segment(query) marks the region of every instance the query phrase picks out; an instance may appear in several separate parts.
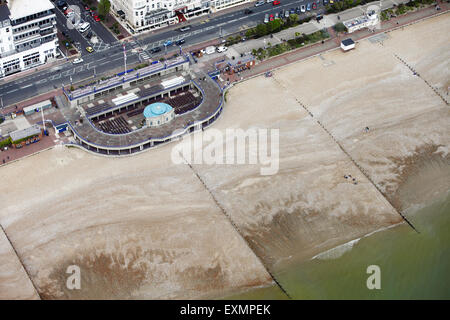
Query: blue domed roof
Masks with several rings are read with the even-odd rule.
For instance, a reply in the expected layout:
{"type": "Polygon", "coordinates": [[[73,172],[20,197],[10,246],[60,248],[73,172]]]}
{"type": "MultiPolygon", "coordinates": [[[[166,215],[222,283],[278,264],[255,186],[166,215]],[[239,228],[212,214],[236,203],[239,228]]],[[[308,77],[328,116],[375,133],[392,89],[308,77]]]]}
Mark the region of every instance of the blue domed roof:
{"type": "Polygon", "coordinates": [[[145,118],[149,118],[159,116],[172,110],[171,106],[165,103],[158,102],[149,105],[145,108],[143,113],[145,118]]]}

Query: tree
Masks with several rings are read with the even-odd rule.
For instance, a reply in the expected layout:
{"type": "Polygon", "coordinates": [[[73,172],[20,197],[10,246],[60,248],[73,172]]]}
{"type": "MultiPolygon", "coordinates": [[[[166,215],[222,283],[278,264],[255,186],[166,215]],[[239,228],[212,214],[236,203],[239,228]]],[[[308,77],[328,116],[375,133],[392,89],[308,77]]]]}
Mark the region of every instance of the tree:
{"type": "Polygon", "coordinates": [[[333,28],[334,30],[339,33],[340,32],[346,32],[348,31],[344,24],[341,22],[338,23],[333,26],[333,28]]]}
{"type": "Polygon", "coordinates": [[[295,25],[299,20],[299,16],[296,14],[291,14],[289,17],[289,21],[291,25],[295,25]]]}
{"type": "Polygon", "coordinates": [[[256,33],[258,37],[263,36],[267,34],[267,29],[265,24],[260,24],[258,25],[257,25],[256,29],[256,33]]]}
{"type": "Polygon", "coordinates": [[[109,0],[100,0],[98,7],[99,13],[101,15],[104,17],[106,17],[109,13],[111,5],[111,4],[109,0]]]}

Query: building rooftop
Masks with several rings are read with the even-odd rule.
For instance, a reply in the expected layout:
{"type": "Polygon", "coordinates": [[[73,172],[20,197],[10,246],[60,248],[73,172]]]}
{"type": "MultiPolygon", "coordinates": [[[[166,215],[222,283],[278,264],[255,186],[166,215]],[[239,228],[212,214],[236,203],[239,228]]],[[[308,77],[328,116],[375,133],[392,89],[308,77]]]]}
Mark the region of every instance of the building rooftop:
{"type": "Polygon", "coordinates": [[[15,20],[29,16],[36,13],[52,9],[54,8],[54,5],[48,0],[9,0],[8,5],[10,12],[10,19],[15,20]]]}
{"type": "Polygon", "coordinates": [[[10,12],[10,11],[7,5],[5,4],[0,4],[0,24],[5,20],[9,20],[10,12]]]}
{"type": "Polygon", "coordinates": [[[149,118],[156,117],[169,112],[173,109],[171,106],[165,103],[158,102],[149,105],[145,108],[143,113],[145,118],[149,118]]]}
{"type": "Polygon", "coordinates": [[[16,131],[10,133],[11,140],[14,142],[15,141],[40,134],[41,133],[41,129],[39,125],[36,124],[28,128],[20,130],[16,130],[16,131]]]}
{"type": "Polygon", "coordinates": [[[351,38],[347,38],[347,39],[342,40],[342,42],[341,42],[344,46],[348,46],[354,44],[354,42],[351,38]]]}

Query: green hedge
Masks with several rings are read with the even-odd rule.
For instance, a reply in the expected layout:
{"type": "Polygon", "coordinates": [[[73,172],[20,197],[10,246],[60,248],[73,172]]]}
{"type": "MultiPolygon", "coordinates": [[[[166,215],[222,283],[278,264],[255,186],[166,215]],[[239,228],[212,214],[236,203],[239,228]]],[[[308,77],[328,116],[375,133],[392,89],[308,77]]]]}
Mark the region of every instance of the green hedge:
{"type": "Polygon", "coordinates": [[[270,46],[269,42],[269,48],[265,49],[261,48],[252,51],[253,55],[257,57],[260,60],[278,55],[289,51],[303,46],[309,44],[315,43],[321,41],[330,37],[327,31],[325,29],[318,31],[308,35],[304,34],[280,44],[274,46],[270,46]]]}
{"type": "Polygon", "coordinates": [[[0,141],[0,148],[3,148],[11,145],[12,144],[11,139],[9,136],[7,139],[0,141]]]}

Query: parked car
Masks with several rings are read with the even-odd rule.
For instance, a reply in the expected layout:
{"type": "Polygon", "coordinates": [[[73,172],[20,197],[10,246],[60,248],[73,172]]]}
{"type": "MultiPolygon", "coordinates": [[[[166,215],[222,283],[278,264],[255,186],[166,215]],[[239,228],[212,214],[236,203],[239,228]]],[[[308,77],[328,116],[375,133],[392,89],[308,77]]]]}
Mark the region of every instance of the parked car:
{"type": "Polygon", "coordinates": [[[317,6],[315,2],[312,4],[312,9],[315,10],[317,9],[317,6]]]}
{"type": "Polygon", "coordinates": [[[290,14],[294,14],[295,12],[295,8],[291,8],[290,10],[290,14]]]}
{"type": "Polygon", "coordinates": [[[151,49],[150,52],[152,54],[154,54],[161,51],[162,49],[159,47],[155,47],[151,49]]]}
{"type": "Polygon", "coordinates": [[[225,46],[220,46],[218,47],[217,48],[217,52],[221,53],[227,51],[228,48],[225,46]]]}
{"type": "Polygon", "coordinates": [[[328,4],[328,0],[323,0],[323,4],[324,6],[328,4]]]}
{"type": "Polygon", "coordinates": [[[101,20],[97,14],[95,14],[94,13],[93,18],[96,22],[99,22],[101,20]]]}
{"type": "Polygon", "coordinates": [[[256,2],[254,6],[257,7],[265,4],[265,1],[264,0],[260,0],[256,2]]]}
{"type": "Polygon", "coordinates": [[[173,42],[170,40],[166,40],[163,45],[166,47],[173,45],[173,42]]]}
{"type": "Polygon", "coordinates": [[[267,14],[265,14],[264,23],[268,23],[269,21],[269,15],[267,14]]]}
{"type": "Polygon", "coordinates": [[[301,12],[304,13],[306,12],[306,6],[305,5],[301,5],[301,12]]]}
{"type": "Polygon", "coordinates": [[[78,64],[83,62],[84,60],[81,58],[75,58],[77,59],[73,60],[73,64],[78,64]]]}
{"type": "Polygon", "coordinates": [[[311,3],[308,3],[306,9],[307,11],[311,11],[311,3]]]}
{"type": "Polygon", "coordinates": [[[297,7],[295,11],[296,14],[300,14],[301,10],[300,7],[297,7]]]}
{"type": "Polygon", "coordinates": [[[269,21],[273,21],[274,20],[274,16],[275,15],[271,14],[269,16],[269,21]]]}
{"type": "Polygon", "coordinates": [[[95,52],[94,51],[94,50],[91,46],[87,46],[89,47],[86,47],[86,51],[89,53],[95,52]]]}
{"type": "Polygon", "coordinates": [[[67,6],[67,2],[64,0],[58,0],[57,3],[57,7],[61,9],[65,6],[67,6]]]}
{"type": "Polygon", "coordinates": [[[282,2],[278,0],[274,0],[276,1],[273,1],[273,6],[280,5],[281,3],[282,2]]]}
{"type": "Polygon", "coordinates": [[[178,46],[185,43],[185,39],[179,39],[181,40],[178,40],[174,43],[178,46]]]}
{"type": "Polygon", "coordinates": [[[275,19],[279,19],[279,13],[277,13],[279,12],[275,13],[275,19]]]}
{"type": "Polygon", "coordinates": [[[285,18],[288,18],[290,14],[288,10],[285,10],[284,15],[285,18]]]}

